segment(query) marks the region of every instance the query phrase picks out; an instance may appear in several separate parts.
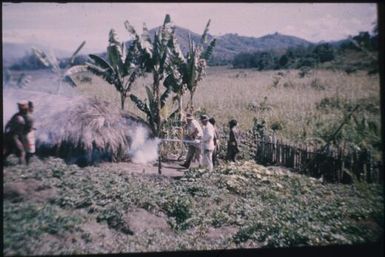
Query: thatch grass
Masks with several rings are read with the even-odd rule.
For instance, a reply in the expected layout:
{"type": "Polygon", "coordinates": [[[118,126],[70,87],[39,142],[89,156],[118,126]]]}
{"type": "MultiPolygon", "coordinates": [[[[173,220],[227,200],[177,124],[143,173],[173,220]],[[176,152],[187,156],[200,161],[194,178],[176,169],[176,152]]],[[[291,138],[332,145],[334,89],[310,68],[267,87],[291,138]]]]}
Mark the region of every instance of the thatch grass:
{"type": "Polygon", "coordinates": [[[143,135],[150,135],[150,131],[145,122],[131,114],[121,112],[119,109],[105,101],[99,100],[95,98],[86,98],[77,104],[68,107],[67,111],[48,116],[45,120],[40,120],[40,127],[44,128],[37,138],[37,142],[38,152],[42,155],[54,155],[62,157],[68,162],[83,165],[98,162],[102,160],[115,161],[129,158],[128,151],[135,136],[135,130],[138,125],[148,132],[143,135]]]}

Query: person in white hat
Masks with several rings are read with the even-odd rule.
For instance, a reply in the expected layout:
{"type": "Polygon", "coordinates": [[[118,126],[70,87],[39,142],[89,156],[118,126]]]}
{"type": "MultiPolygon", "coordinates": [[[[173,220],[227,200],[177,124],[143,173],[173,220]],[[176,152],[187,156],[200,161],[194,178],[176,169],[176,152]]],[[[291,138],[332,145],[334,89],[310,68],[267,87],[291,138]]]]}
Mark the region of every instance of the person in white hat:
{"type": "Polygon", "coordinates": [[[186,119],[187,123],[184,129],[185,133],[185,139],[188,140],[195,141],[195,143],[189,143],[188,147],[188,151],[185,162],[180,166],[187,168],[191,167],[190,166],[192,161],[195,161],[199,163],[200,166],[201,162],[201,152],[200,141],[202,137],[203,133],[202,134],[202,129],[198,121],[196,121],[191,113],[187,113],[186,115],[186,119]]]}
{"type": "Polygon", "coordinates": [[[209,121],[209,119],[207,115],[202,115],[200,118],[201,122],[203,126],[202,148],[203,154],[202,161],[202,165],[203,167],[207,167],[209,171],[212,171],[213,167],[212,157],[214,149],[215,149],[214,139],[215,135],[215,130],[213,126],[209,121]]]}
{"type": "Polygon", "coordinates": [[[5,127],[5,131],[4,138],[5,140],[3,150],[3,159],[5,160],[11,153],[15,153],[19,159],[19,164],[26,164],[26,155],[23,142],[24,142],[26,134],[26,116],[28,112],[28,101],[22,100],[17,103],[19,111],[15,114],[12,117],[8,122],[5,127]]]}

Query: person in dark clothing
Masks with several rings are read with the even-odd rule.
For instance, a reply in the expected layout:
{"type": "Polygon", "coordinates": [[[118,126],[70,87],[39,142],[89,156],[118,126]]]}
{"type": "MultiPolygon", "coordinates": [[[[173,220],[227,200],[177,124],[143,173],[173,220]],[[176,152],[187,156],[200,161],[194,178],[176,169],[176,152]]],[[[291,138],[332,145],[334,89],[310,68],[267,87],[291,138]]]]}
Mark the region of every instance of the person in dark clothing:
{"type": "Polygon", "coordinates": [[[229,123],[230,132],[229,135],[228,146],[227,151],[227,155],[226,159],[229,161],[235,162],[236,158],[236,155],[240,152],[239,147],[239,132],[237,126],[237,121],[233,119],[229,123]]]}
{"type": "Polygon", "coordinates": [[[215,132],[214,137],[214,141],[215,149],[214,149],[212,158],[213,162],[213,166],[217,166],[219,165],[219,161],[217,155],[218,155],[220,143],[219,138],[219,134],[216,126],[215,125],[216,121],[213,117],[209,119],[209,122],[213,125],[215,132]]]}
{"type": "Polygon", "coordinates": [[[34,121],[32,116],[34,109],[33,103],[32,101],[28,101],[28,112],[25,118],[26,124],[25,129],[24,148],[26,152],[26,163],[29,164],[30,160],[35,153],[35,131],[36,129],[32,126],[34,125],[34,121]]]}
{"type": "Polygon", "coordinates": [[[26,152],[24,146],[25,139],[28,132],[28,128],[29,124],[27,124],[28,105],[28,101],[19,101],[18,106],[19,112],[13,115],[11,119],[8,122],[5,127],[4,137],[3,156],[4,161],[10,154],[15,153],[19,159],[19,164],[26,164],[26,152]]]}

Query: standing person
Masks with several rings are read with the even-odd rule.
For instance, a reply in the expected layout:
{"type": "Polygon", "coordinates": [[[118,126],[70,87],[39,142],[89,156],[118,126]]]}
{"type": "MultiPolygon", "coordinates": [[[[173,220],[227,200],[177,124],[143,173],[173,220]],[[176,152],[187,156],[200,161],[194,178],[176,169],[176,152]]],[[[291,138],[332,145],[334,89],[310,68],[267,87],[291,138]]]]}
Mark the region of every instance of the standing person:
{"type": "Polygon", "coordinates": [[[202,129],[198,121],[196,121],[191,113],[187,113],[186,115],[186,119],[187,123],[184,129],[185,133],[186,133],[184,139],[187,140],[192,141],[196,141],[193,143],[189,143],[188,148],[188,152],[186,158],[186,160],[181,166],[188,168],[190,167],[192,161],[198,161],[200,165],[201,163],[201,156],[200,139],[202,138],[203,132],[202,134],[202,129]]]}
{"type": "Polygon", "coordinates": [[[213,165],[213,166],[217,166],[219,165],[219,161],[218,160],[217,155],[219,151],[219,147],[220,143],[219,138],[219,134],[216,126],[215,125],[216,121],[212,116],[209,120],[209,122],[213,125],[214,129],[214,145],[215,147],[212,155],[213,165]]]}
{"type": "Polygon", "coordinates": [[[26,155],[23,142],[26,136],[26,128],[27,130],[26,121],[26,116],[28,112],[28,101],[23,100],[17,103],[19,111],[15,114],[12,117],[8,122],[5,127],[5,135],[4,133],[5,144],[3,148],[3,159],[5,160],[11,153],[15,153],[19,159],[19,164],[26,164],[26,155]]]}
{"type": "Polygon", "coordinates": [[[215,148],[214,141],[215,133],[213,125],[209,122],[209,117],[208,119],[207,115],[202,115],[200,119],[203,126],[202,147],[203,154],[202,161],[202,165],[212,171],[213,167],[212,155],[215,148]]]}
{"type": "Polygon", "coordinates": [[[34,109],[33,103],[32,101],[28,101],[28,112],[25,119],[26,120],[25,135],[24,142],[24,146],[26,153],[26,162],[28,165],[31,158],[35,153],[35,131],[36,129],[32,126],[34,125],[34,121],[32,116],[34,109]]]}
{"type": "Polygon", "coordinates": [[[227,158],[225,158],[229,161],[235,162],[236,158],[236,155],[240,152],[239,147],[239,132],[237,126],[237,121],[233,119],[229,122],[229,126],[230,130],[229,137],[227,152],[227,158]]]}

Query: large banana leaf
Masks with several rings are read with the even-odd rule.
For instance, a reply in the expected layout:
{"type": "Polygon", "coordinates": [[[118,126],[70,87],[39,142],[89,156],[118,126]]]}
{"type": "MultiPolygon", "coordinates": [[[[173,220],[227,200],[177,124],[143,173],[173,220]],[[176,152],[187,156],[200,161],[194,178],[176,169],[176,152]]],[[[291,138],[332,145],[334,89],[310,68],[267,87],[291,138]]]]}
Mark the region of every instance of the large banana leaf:
{"type": "Polygon", "coordinates": [[[151,113],[147,105],[136,96],[132,94],[129,95],[129,96],[132,101],[136,104],[136,106],[148,116],[151,116],[151,113]]]}
{"type": "Polygon", "coordinates": [[[90,63],[86,63],[87,67],[88,70],[94,74],[101,77],[102,78],[107,82],[112,85],[114,85],[116,78],[112,70],[108,69],[104,69],[100,67],[90,63]]]}
{"type": "Polygon", "coordinates": [[[111,65],[115,70],[119,69],[121,71],[120,72],[124,73],[123,60],[123,48],[120,42],[118,41],[116,33],[113,29],[111,29],[110,34],[109,42],[110,42],[108,47],[107,50],[108,58],[111,65]]]}
{"type": "Polygon", "coordinates": [[[141,37],[141,43],[142,47],[144,50],[149,56],[151,59],[152,53],[152,44],[149,32],[145,23],[143,25],[143,31],[141,37]]]}
{"type": "Polygon", "coordinates": [[[206,60],[210,60],[209,59],[211,56],[213,52],[214,48],[216,44],[216,39],[213,39],[209,44],[208,46],[202,54],[201,57],[202,58],[206,60]]]}
{"type": "MultiPolygon", "coordinates": [[[[197,65],[196,60],[195,53],[196,52],[192,51],[189,56],[187,66],[186,80],[187,84],[187,88],[191,91],[193,91],[195,86],[195,79],[197,75],[197,65]]],[[[194,47],[194,42],[192,42],[192,47],[194,47]]]]}
{"type": "Polygon", "coordinates": [[[65,73],[64,72],[64,76],[69,76],[73,75],[77,73],[88,71],[88,69],[87,65],[77,65],[75,66],[70,67],[72,68],[67,69],[65,73]]]}
{"type": "Polygon", "coordinates": [[[208,22],[209,23],[207,23],[201,38],[201,44],[206,44],[207,40],[208,33],[211,20],[209,18],[208,22]]]}
{"type": "Polygon", "coordinates": [[[171,87],[167,87],[167,88],[161,96],[160,99],[161,107],[162,109],[165,105],[168,97],[169,97],[171,92],[172,92],[172,88],[171,87]]]}
{"type": "Polygon", "coordinates": [[[88,71],[88,69],[87,65],[76,65],[66,70],[66,72],[64,74],[64,80],[70,84],[71,86],[76,87],[77,85],[75,81],[73,80],[71,76],[77,73],[88,71]]]}
{"type": "Polygon", "coordinates": [[[33,53],[40,61],[43,65],[47,67],[51,67],[51,65],[50,60],[49,60],[47,55],[42,51],[41,50],[36,48],[32,48],[33,53]]]}
{"type": "Polygon", "coordinates": [[[136,32],[133,26],[126,20],[124,23],[124,25],[126,29],[129,33],[135,37],[139,38],[139,37],[136,32]]]}
{"type": "Polygon", "coordinates": [[[185,63],[185,59],[182,51],[181,50],[176,37],[175,32],[173,29],[172,38],[170,41],[170,43],[169,47],[171,51],[172,56],[172,60],[174,64],[179,65],[183,65],[181,64],[185,63]]]}
{"type": "Polygon", "coordinates": [[[96,65],[105,70],[107,70],[111,72],[113,72],[113,67],[105,60],[101,57],[97,56],[98,55],[89,54],[89,57],[94,61],[95,65],[96,65]]]}
{"type": "Polygon", "coordinates": [[[119,45],[120,43],[119,39],[118,41],[118,36],[116,31],[113,29],[111,29],[109,33],[109,42],[110,44],[114,44],[119,45]]]}
{"type": "Polygon", "coordinates": [[[32,48],[33,53],[39,60],[42,64],[48,68],[50,68],[52,72],[57,73],[61,72],[60,71],[60,69],[58,66],[57,61],[52,55],[48,55],[43,51],[37,48],[32,48]]]}
{"type": "Polygon", "coordinates": [[[164,22],[160,29],[161,42],[163,46],[165,46],[167,45],[169,40],[171,39],[172,27],[171,19],[169,14],[166,14],[164,22]]]}

